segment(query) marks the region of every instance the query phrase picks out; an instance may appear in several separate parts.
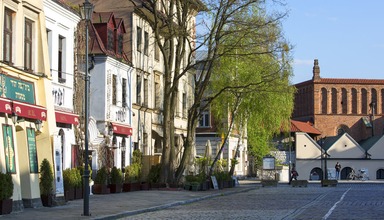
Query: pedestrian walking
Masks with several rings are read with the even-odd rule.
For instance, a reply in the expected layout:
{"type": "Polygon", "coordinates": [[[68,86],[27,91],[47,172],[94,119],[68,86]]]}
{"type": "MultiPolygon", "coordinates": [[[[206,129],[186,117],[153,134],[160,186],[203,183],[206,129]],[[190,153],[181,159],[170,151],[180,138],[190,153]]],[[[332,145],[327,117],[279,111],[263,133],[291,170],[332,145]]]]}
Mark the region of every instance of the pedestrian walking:
{"type": "Polygon", "coordinates": [[[336,180],[338,180],[340,176],[341,165],[338,161],[335,166],[336,174],[336,180]]]}
{"type": "Polygon", "coordinates": [[[299,175],[295,167],[295,165],[293,162],[291,172],[291,177],[289,183],[290,185],[293,179],[297,180],[297,176],[299,176],[299,175]]]}

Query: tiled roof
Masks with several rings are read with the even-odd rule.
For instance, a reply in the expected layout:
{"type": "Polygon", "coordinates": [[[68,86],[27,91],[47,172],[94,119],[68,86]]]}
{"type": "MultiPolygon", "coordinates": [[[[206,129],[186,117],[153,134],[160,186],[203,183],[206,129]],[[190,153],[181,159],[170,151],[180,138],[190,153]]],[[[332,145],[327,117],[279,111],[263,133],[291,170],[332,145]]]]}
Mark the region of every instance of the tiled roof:
{"type": "Polygon", "coordinates": [[[291,121],[291,132],[305,132],[309,134],[316,134],[320,135],[321,133],[320,131],[315,128],[308,122],[303,122],[292,120],[291,121]]]}
{"type": "Polygon", "coordinates": [[[383,136],[375,136],[371,137],[367,139],[363,140],[359,143],[361,147],[365,149],[367,151],[374,145],[375,145],[378,140],[379,142],[379,139],[383,136]]]}
{"type": "Polygon", "coordinates": [[[314,83],[315,84],[352,84],[356,85],[360,84],[365,85],[365,84],[374,85],[384,85],[384,79],[356,79],[338,78],[321,78],[319,79],[306,81],[295,84],[296,87],[314,83]]]}
{"type": "Polygon", "coordinates": [[[384,79],[354,79],[336,78],[320,78],[320,80],[317,80],[316,83],[335,84],[384,84],[384,79]]]}

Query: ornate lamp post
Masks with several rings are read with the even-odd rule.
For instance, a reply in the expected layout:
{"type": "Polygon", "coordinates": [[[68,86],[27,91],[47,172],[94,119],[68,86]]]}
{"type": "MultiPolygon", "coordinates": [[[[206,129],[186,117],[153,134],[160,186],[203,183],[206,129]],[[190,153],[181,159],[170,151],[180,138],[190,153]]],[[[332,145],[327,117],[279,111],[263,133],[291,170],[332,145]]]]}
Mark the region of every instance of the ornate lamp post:
{"type": "Polygon", "coordinates": [[[90,88],[89,81],[89,71],[88,64],[89,60],[88,55],[88,39],[89,35],[88,30],[88,23],[92,17],[94,6],[87,0],[82,4],[80,12],[82,19],[85,19],[86,31],[85,63],[85,93],[84,97],[85,111],[84,130],[85,136],[84,140],[85,150],[84,156],[85,160],[84,174],[83,176],[84,190],[83,213],[84,216],[90,216],[89,209],[89,176],[90,170],[89,172],[88,150],[88,146],[89,142],[88,138],[89,136],[88,132],[89,110],[89,86],[90,88]]]}

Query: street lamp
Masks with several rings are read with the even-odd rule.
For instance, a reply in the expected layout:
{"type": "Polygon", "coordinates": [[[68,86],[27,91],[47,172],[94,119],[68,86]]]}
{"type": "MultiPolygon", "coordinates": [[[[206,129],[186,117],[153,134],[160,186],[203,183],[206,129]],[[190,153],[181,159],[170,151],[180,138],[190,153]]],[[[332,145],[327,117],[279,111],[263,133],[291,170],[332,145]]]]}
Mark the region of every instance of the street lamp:
{"type": "Polygon", "coordinates": [[[89,35],[88,30],[88,24],[92,16],[94,6],[87,0],[86,0],[81,7],[80,13],[83,20],[85,18],[86,32],[85,63],[85,93],[84,97],[85,111],[84,130],[85,136],[84,140],[85,150],[85,154],[84,156],[85,160],[83,180],[84,186],[84,190],[83,213],[84,216],[90,216],[89,209],[89,172],[88,149],[89,140],[88,139],[89,134],[88,133],[89,110],[89,89],[90,85],[89,84],[88,53],[88,39],[89,35]]]}

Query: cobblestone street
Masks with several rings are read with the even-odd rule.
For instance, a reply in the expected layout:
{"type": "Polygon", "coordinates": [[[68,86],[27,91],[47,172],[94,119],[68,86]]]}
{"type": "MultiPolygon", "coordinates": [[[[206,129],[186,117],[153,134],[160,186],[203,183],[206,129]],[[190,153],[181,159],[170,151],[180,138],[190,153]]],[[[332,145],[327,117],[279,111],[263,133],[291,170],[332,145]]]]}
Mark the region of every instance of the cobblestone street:
{"type": "Polygon", "coordinates": [[[125,218],[126,219],[277,219],[383,219],[384,213],[384,185],[380,184],[356,184],[340,184],[336,187],[320,187],[320,185],[310,184],[308,187],[298,188],[287,185],[280,185],[277,187],[260,187],[246,192],[216,197],[196,202],[159,211],[145,213],[125,218]]]}

